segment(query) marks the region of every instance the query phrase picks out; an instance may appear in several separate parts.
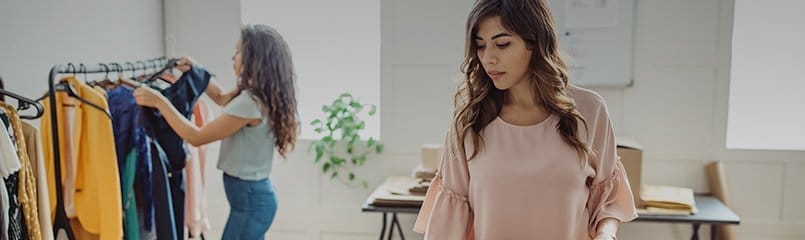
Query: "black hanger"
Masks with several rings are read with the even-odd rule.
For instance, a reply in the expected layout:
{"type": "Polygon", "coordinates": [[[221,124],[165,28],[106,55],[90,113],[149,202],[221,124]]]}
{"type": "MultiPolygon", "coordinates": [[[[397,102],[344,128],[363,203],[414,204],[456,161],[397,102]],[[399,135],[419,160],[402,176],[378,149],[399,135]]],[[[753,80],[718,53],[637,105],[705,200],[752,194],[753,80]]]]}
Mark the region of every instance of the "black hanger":
{"type": "Polygon", "coordinates": [[[140,63],[142,66],[143,76],[147,75],[147,73],[148,67],[144,61],[138,61],[136,62],[139,66],[140,63]]]}
{"type": "Polygon", "coordinates": [[[147,78],[145,82],[151,82],[155,81],[166,71],[173,68],[176,64],[178,60],[179,59],[171,59],[167,61],[167,65],[166,63],[163,68],[153,74],[148,78],[147,78]]]}
{"type": "Polygon", "coordinates": [[[157,63],[160,61],[157,59],[152,59],[148,60],[148,63],[150,63],[150,67],[154,73],[155,72],[157,71],[157,65],[158,67],[157,63]]]}
{"type": "MultiPolygon", "coordinates": [[[[110,118],[112,117],[109,112],[104,109],[104,108],[86,100],[82,98],[78,95],[73,87],[69,84],[63,81],[61,81],[54,86],[56,91],[62,91],[67,93],[69,97],[75,98],[84,103],[103,112],[110,118]]],[[[75,76],[76,71],[75,70],[75,66],[71,63],[69,63],[66,73],[71,73],[75,76]],[[70,67],[72,66],[72,72],[70,67]]]]}
{"type": "Polygon", "coordinates": [[[79,66],[79,68],[78,72],[84,74],[84,81],[88,83],[90,82],[90,81],[88,77],[86,68],[84,64],[82,62],[79,66]]]}
{"type": "Polygon", "coordinates": [[[44,112],[44,108],[38,101],[34,100],[21,96],[9,91],[3,90],[5,89],[0,88],[0,95],[8,96],[8,97],[16,99],[18,104],[17,110],[18,112],[29,109],[32,105],[35,108],[36,112],[34,116],[24,115],[20,114],[20,118],[25,119],[36,119],[42,116],[44,112]]]}
{"type": "MultiPolygon", "coordinates": [[[[67,73],[67,74],[71,73],[74,77],[76,72],[75,65],[72,63],[68,63],[66,68],[64,72],[62,73],[67,73]]],[[[54,87],[57,91],[58,90],[64,91],[64,83],[60,81],[60,82],[56,83],[54,87]]],[[[72,88],[73,87],[69,87],[69,91],[67,91],[69,97],[77,96],[72,88]]],[[[48,97],[50,93],[46,93],[41,97],[37,99],[36,100],[36,101],[40,101],[48,97]]]]}
{"type": "Polygon", "coordinates": [[[116,84],[109,79],[109,74],[110,70],[108,65],[103,63],[99,63],[100,66],[104,68],[105,75],[103,79],[100,81],[95,83],[98,85],[104,88],[109,89],[115,86],[116,84]]]}
{"type": "Polygon", "coordinates": [[[118,79],[122,79],[123,77],[123,68],[120,64],[116,63],[110,63],[110,65],[114,67],[116,72],[118,73],[118,79]]]}
{"type": "Polygon", "coordinates": [[[67,68],[67,73],[72,73],[74,77],[76,72],[75,65],[72,63],[68,63],[67,68]]]}
{"type": "Polygon", "coordinates": [[[132,80],[128,78],[124,78],[124,67],[118,63],[109,63],[115,68],[115,72],[116,70],[118,74],[118,77],[116,81],[115,80],[116,85],[125,85],[130,87],[135,88],[143,84],[136,81],[132,80]]]}
{"type": "Polygon", "coordinates": [[[127,66],[130,66],[130,69],[132,73],[132,75],[131,79],[135,79],[136,81],[136,73],[135,71],[136,67],[133,63],[129,62],[127,62],[123,63],[127,66]]]}

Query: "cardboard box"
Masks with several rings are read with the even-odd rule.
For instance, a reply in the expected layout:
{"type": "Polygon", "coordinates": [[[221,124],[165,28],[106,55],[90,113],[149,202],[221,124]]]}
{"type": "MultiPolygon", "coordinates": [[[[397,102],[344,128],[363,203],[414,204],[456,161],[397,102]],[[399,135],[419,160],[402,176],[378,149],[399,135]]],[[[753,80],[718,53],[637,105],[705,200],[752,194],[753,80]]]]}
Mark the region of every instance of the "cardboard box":
{"type": "Polygon", "coordinates": [[[642,206],[639,200],[642,176],[642,157],[643,147],[636,141],[628,137],[619,136],[616,137],[617,153],[624,166],[627,173],[636,206],[640,209],[642,206]]]}
{"type": "Polygon", "coordinates": [[[424,168],[429,169],[438,169],[440,164],[441,157],[442,145],[438,144],[423,144],[421,147],[421,164],[424,168]]]}

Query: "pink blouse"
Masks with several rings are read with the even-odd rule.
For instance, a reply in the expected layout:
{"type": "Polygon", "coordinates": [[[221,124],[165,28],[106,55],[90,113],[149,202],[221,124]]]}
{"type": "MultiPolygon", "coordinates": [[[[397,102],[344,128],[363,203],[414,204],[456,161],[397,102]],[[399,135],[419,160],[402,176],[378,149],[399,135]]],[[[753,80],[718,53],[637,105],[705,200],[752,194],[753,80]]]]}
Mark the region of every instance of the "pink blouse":
{"type": "Polygon", "coordinates": [[[415,225],[415,231],[425,234],[425,239],[449,240],[454,239],[592,239],[597,232],[597,226],[603,219],[612,218],[624,223],[635,219],[637,215],[627,176],[616,154],[615,137],[604,101],[597,93],[570,85],[569,93],[576,103],[578,109],[587,122],[589,132],[580,124],[578,137],[594,150],[595,156],[585,160],[581,160],[575,149],[564,141],[558,131],[559,116],[552,115],[538,124],[526,126],[513,125],[498,118],[494,120],[482,131],[483,147],[479,149],[478,155],[470,161],[466,159],[472,148],[469,138],[465,140],[468,146],[466,153],[456,151],[450,133],[446,139],[440,170],[430,188],[415,225]]]}

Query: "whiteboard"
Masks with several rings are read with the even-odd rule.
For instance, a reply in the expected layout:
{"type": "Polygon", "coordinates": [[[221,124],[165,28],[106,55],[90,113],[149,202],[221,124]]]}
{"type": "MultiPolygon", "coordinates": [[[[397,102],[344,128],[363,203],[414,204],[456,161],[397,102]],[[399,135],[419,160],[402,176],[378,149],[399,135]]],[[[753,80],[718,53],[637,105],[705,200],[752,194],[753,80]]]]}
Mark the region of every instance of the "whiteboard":
{"type": "Polygon", "coordinates": [[[633,83],[633,52],[634,30],[634,12],[635,0],[548,0],[557,23],[557,34],[559,38],[560,50],[568,64],[570,72],[569,76],[572,83],[586,87],[630,87],[633,83]]]}

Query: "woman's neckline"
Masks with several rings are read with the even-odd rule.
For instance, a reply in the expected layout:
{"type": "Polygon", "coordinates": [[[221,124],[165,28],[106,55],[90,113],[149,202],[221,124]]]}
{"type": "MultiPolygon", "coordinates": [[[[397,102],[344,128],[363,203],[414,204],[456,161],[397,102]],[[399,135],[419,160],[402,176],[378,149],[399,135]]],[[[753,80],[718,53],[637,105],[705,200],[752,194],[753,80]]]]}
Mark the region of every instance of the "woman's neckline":
{"type": "Polygon", "coordinates": [[[507,126],[518,128],[532,128],[541,126],[546,124],[555,117],[554,113],[551,113],[550,115],[541,121],[533,124],[521,125],[508,122],[502,118],[501,118],[499,114],[496,118],[496,120],[500,121],[502,123],[507,126]]]}

